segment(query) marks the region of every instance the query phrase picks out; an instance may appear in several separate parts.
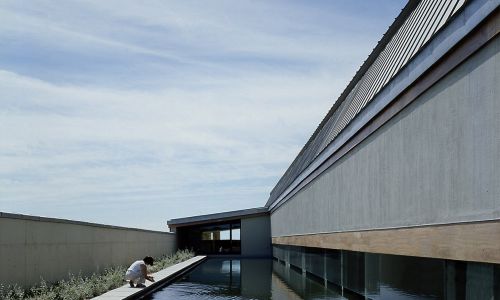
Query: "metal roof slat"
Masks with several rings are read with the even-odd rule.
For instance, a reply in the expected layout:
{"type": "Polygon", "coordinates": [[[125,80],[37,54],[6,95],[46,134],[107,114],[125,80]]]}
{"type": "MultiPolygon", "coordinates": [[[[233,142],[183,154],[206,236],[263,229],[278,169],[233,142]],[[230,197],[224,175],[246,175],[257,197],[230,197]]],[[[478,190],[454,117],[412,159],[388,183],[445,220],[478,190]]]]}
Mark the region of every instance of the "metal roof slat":
{"type": "Polygon", "coordinates": [[[410,0],[400,14],[356,73],[354,77],[324,118],[271,192],[267,205],[282,194],[315,160],[364,109],[413,58],[428,42],[466,2],[465,0],[445,0],[445,2],[432,0],[410,0]]]}

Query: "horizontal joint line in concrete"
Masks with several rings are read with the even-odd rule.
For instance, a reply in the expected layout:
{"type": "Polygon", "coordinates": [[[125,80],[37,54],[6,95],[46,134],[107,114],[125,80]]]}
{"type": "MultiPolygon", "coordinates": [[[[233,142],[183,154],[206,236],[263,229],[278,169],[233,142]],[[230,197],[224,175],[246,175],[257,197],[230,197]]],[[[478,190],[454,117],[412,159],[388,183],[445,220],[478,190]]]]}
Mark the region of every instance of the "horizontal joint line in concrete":
{"type": "Polygon", "coordinates": [[[421,228],[426,227],[449,226],[457,225],[474,224],[494,222],[500,221],[500,218],[494,218],[492,219],[480,220],[464,221],[460,222],[444,223],[433,223],[414,225],[401,226],[389,227],[384,227],[364,229],[353,229],[334,231],[328,231],[308,233],[303,233],[287,235],[277,236],[272,236],[272,238],[289,237],[296,237],[314,235],[326,234],[345,233],[361,232],[378,231],[384,231],[404,229],[421,228]]]}

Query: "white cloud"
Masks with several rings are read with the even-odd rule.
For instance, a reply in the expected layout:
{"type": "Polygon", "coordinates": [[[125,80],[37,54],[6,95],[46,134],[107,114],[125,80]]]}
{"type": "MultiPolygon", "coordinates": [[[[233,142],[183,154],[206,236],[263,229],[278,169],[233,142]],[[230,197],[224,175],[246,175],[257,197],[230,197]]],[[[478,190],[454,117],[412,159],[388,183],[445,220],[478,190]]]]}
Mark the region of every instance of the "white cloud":
{"type": "Polygon", "coordinates": [[[0,128],[3,137],[0,143],[0,192],[3,196],[0,205],[12,209],[19,205],[42,206],[55,206],[72,203],[96,204],[104,200],[111,205],[125,201],[140,201],[145,204],[162,202],[167,208],[169,199],[200,201],[208,195],[228,200],[241,191],[249,191],[246,206],[263,205],[270,187],[299,149],[303,136],[313,129],[317,120],[331,103],[327,100],[331,91],[320,84],[328,78],[288,80],[286,86],[278,80],[260,78],[249,84],[259,86],[253,89],[232,82],[201,91],[169,90],[150,92],[101,89],[65,86],[61,87],[2,70],[0,74],[0,87],[6,100],[0,107],[3,118],[0,128]],[[324,100],[313,105],[306,99],[312,95],[324,100]],[[237,186],[230,186],[233,181],[240,181],[237,186]],[[290,124],[308,125],[302,128],[290,124]],[[305,82],[309,89],[301,87],[305,82]],[[31,103],[26,110],[26,102],[31,103]]]}

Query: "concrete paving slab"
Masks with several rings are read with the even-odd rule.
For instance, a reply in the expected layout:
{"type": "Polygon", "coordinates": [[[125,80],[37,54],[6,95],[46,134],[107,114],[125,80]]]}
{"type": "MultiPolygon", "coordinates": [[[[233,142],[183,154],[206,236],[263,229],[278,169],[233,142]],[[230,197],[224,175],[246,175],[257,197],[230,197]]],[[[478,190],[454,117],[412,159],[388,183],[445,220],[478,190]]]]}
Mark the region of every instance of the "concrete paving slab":
{"type": "Polygon", "coordinates": [[[125,285],[116,289],[106,292],[106,293],[91,299],[96,300],[112,300],[131,299],[135,297],[143,294],[151,290],[153,290],[164,284],[165,282],[174,277],[184,270],[194,265],[199,263],[207,257],[205,256],[197,256],[185,261],[171,266],[152,274],[156,282],[145,281],[146,288],[131,288],[128,283],[125,285]]]}

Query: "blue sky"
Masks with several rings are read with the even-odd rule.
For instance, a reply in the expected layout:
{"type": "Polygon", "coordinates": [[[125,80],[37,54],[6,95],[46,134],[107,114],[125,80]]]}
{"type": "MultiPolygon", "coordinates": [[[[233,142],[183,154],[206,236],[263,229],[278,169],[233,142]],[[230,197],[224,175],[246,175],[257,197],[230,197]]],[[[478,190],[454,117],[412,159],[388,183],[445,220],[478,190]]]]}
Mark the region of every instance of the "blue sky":
{"type": "Polygon", "coordinates": [[[20,1],[0,0],[0,211],[71,219],[117,225],[164,230],[168,219],[193,215],[263,206],[271,190],[362,63],[406,3],[400,0],[374,1],[357,0],[321,1],[20,1]]]}

